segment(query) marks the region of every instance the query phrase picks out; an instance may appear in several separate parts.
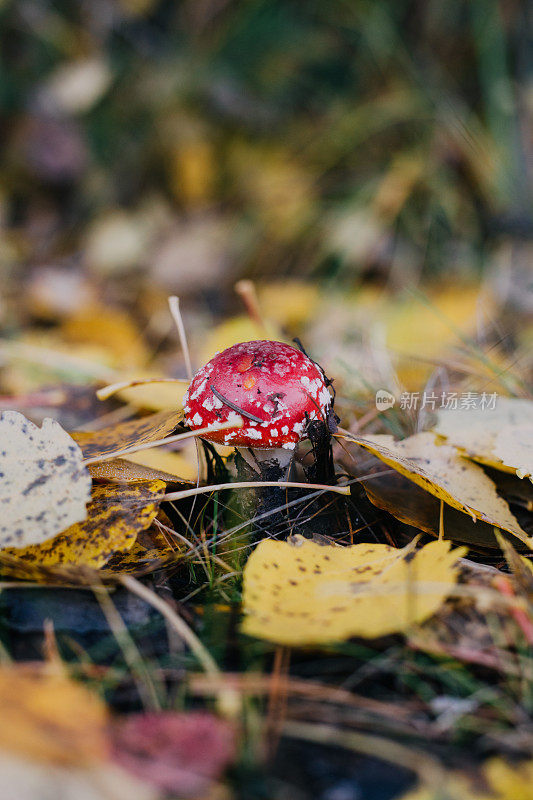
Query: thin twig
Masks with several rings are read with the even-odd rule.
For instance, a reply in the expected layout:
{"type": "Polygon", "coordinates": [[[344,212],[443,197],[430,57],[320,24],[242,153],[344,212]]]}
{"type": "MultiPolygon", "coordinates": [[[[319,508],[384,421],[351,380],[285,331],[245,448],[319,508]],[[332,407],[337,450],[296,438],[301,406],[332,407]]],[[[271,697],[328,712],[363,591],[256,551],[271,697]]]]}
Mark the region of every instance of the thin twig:
{"type": "Polygon", "coordinates": [[[273,487],[284,489],[296,488],[311,489],[334,492],[346,496],[350,495],[350,486],[336,486],[317,484],[299,482],[267,481],[244,481],[242,482],[232,482],[206,486],[170,493],[163,496],[162,501],[172,501],[194,496],[203,493],[221,491],[229,489],[273,487]]]}
{"type": "Polygon", "coordinates": [[[179,306],[179,297],[175,296],[170,296],[168,300],[170,311],[177,328],[184,357],[187,373],[190,381],[193,377],[193,372],[185,329],[179,306]]]}

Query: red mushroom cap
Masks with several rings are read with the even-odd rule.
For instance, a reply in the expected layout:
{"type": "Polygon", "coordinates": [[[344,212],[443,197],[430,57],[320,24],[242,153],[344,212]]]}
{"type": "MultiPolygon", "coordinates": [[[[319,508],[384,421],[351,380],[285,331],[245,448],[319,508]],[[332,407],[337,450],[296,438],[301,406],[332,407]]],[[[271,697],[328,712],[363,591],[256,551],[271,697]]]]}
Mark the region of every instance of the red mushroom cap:
{"type": "Polygon", "coordinates": [[[318,366],[298,349],[280,342],[262,340],[237,344],[219,353],[195,374],[184,398],[185,421],[192,430],[242,417],[244,424],[243,428],[227,429],[207,434],[203,437],[216,442],[239,447],[293,449],[303,435],[307,421],[323,419],[332,399],[326,385],[324,375],[318,366]]]}

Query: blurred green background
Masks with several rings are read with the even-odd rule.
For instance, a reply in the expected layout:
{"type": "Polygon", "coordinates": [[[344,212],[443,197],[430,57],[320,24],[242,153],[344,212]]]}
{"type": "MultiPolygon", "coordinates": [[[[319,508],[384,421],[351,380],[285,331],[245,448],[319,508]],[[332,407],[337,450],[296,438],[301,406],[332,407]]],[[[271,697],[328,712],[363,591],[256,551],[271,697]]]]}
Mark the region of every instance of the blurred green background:
{"type": "Polygon", "coordinates": [[[47,2],[43,0],[4,0],[0,5],[1,162],[0,167],[0,266],[3,325],[16,325],[23,310],[46,315],[46,307],[96,295],[120,304],[147,302],[150,292],[176,292],[224,311],[236,279],[307,278],[350,289],[367,280],[397,288],[422,282],[472,279],[504,258],[530,279],[529,239],[532,234],[533,63],[531,6],[510,0],[331,0],[327,2],[278,0],[158,2],[154,0],[47,2]]]}

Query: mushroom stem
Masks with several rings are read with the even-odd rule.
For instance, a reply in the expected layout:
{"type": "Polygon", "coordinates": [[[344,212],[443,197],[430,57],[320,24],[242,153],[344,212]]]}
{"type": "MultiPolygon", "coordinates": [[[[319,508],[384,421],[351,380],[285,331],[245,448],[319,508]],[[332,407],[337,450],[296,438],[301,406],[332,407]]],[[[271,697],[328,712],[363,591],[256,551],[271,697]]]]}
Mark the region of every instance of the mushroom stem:
{"type": "MultiPolygon", "coordinates": [[[[280,478],[287,478],[294,454],[293,450],[282,448],[253,448],[237,447],[236,449],[240,455],[246,462],[259,476],[263,476],[265,471],[279,470],[280,478]]],[[[277,478],[270,478],[274,480],[277,478]]]]}
{"type": "Polygon", "coordinates": [[[237,481],[247,482],[250,488],[238,494],[235,501],[243,518],[249,520],[254,531],[254,519],[261,516],[265,511],[280,510],[269,521],[271,527],[281,526],[285,519],[283,509],[286,499],[285,491],[276,485],[280,481],[285,481],[289,480],[294,454],[294,450],[283,448],[254,448],[236,447],[235,462],[237,474],[237,481]]]}

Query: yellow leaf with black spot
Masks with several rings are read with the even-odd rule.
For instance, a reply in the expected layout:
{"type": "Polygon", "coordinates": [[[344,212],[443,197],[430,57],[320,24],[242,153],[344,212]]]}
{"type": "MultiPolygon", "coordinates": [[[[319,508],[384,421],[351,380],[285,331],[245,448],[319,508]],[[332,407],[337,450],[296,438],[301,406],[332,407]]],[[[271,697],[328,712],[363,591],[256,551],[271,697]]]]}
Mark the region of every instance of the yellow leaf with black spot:
{"type": "Polygon", "coordinates": [[[286,542],[263,539],[249,558],[244,571],[243,607],[246,615],[242,629],[247,634],[285,645],[312,645],[345,640],[353,636],[373,638],[404,631],[434,614],[453,591],[457,576],[456,561],[466,552],[464,548],[452,550],[449,542],[435,541],[416,551],[413,544],[401,550],[382,544],[360,544],[347,547],[323,546],[296,536],[286,542]]]}
{"type": "Polygon", "coordinates": [[[423,432],[398,442],[388,435],[373,435],[362,437],[348,436],[344,437],[367,449],[384,462],[441,500],[476,519],[480,519],[494,526],[511,533],[529,547],[533,547],[533,539],[522,529],[505,500],[498,495],[495,484],[480,466],[460,456],[455,447],[436,444],[432,433],[423,432]]]}
{"type": "MultiPolygon", "coordinates": [[[[165,490],[165,482],[157,480],[148,483],[130,484],[119,487],[111,484],[107,484],[94,487],[91,501],[88,507],[88,516],[85,521],[71,526],[57,536],[40,545],[23,548],[11,548],[0,552],[21,561],[20,573],[27,578],[27,565],[36,570],[53,566],[81,566],[99,569],[116,553],[125,551],[132,547],[139,532],[147,528],[153,521],[158,511],[160,502],[165,490]]],[[[16,573],[16,566],[3,567],[10,574],[16,573]]]]}
{"type": "Polygon", "coordinates": [[[170,563],[174,563],[182,558],[182,550],[176,540],[172,541],[170,536],[166,538],[161,532],[152,528],[151,530],[140,533],[133,545],[128,551],[116,554],[105,566],[104,576],[116,577],[122,574],[138,575],[145,575],[170,563]]]}
{"type": "Polygon", "coordinates": [[[163,438],[173,432],[182,418],[181,412],[162,411],[154,414],[104,428],[98,431],[90,432],[74,432],[70,434],[81,448],[85,459],[94,458],[133,446],[143,444],[163,438]]]}

